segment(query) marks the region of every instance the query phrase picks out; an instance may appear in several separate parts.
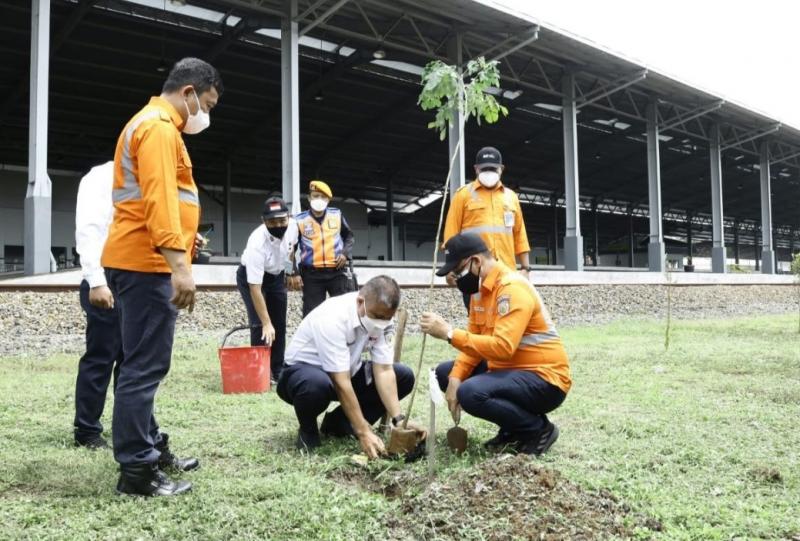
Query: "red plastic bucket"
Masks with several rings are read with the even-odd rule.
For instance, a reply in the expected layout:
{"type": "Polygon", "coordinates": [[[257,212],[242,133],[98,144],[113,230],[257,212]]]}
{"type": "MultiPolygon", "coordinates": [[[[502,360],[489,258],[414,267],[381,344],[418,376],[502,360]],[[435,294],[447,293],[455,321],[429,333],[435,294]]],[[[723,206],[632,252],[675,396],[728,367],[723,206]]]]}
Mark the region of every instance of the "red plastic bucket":
{"type": "Polygon", "coordinates": [[[222,344],[218,351],[220,361],[222,381],[222,389],[224,394],[241,393],[261,393],[270,390],[270,347],[264,346],[224,347],[228,338],[233,332],[251,328],[245,326],[235,328],[228,332],[223,339],[222,344]]]}

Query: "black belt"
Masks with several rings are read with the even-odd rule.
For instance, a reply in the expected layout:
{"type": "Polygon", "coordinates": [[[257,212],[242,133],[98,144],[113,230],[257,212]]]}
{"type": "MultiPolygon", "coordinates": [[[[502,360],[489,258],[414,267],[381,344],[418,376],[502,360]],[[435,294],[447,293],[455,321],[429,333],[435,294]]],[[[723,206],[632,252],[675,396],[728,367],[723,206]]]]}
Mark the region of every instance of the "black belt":
{"type": "Polygon", "coordinates": [[[300,266],[299,270],[301,273],[310,272],[315,273],[336,272],[340,272],[345,269],[338,269],[334,267],[324,268],[320,268],[305,266],[300,266]]]}

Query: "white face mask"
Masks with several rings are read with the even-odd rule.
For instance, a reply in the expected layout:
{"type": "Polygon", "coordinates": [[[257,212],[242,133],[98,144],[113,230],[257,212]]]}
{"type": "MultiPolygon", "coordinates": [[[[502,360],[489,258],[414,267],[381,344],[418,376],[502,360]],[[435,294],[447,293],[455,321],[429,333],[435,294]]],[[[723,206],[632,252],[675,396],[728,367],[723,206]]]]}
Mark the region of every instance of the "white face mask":
{"type": "Polygon", "coordinates": [[[492,188],[497,185],[500,179],[500,172],[489,170],[479,172],[478,178],[479,182],[486,188],[492,188]]]}
{"type": "Polygon", "coordinates": [[[365,315],[359,317],[362,327],[371,335],[375,330],[384,331],[392,322],[392,320],[388,320],[373,318],[369,317],[366,313],[366,309],[364,304],[365,315]]]}
{"type": "Polygon", "coordinates": [[[190,134],[198,134],[210,126],[210,116],[208,112],[203,111],[200,105],[199,99],[196,92],[194,92],[195,99],[199,110],[193,116],[185,99],[184,103],[186,107],[188,116],[183,129],[183,133],[190,134]]]}
{"type": "Polygon", "coordinates": [[[325,199],[317,198],[310,200],[310,206],[313,210],[317,212],[321,212],[325,210],[329,204],[325,199]]]}
{"type": "Polygon", "coordinates": [[[365,316],[361,318],[362,327],[364,327],[368,334],[372,334],[376,330],[383,331],[391,324],[391,320],[386,320],[370,318],[369,316],[365,316]]]}

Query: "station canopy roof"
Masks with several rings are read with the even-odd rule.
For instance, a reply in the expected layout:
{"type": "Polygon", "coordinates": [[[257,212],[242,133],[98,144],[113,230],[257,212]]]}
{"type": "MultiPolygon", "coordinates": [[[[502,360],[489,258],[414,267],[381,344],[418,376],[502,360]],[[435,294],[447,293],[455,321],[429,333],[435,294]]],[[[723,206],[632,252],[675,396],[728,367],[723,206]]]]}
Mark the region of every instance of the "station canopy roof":
{"type": "MultiPolygon", "coordinates": [[[[772,157],[773,220],[778,244],[800,227],[800,131],[743,106],[723,99],[488,2],[460,0],[299,0],[297,20],[300,30],[300,145],[302,190],[311,178],[327,179],[338,197],[367,204],[374,224],[384,221],[388,186],[392,187],[396,220],[406,223],[409,240],[431,241],[448,164],[448,147],[427,124],[433,116],[417,106],[421,68],[434,57],[449,61],[448,46],[460,33],[465,57],[500,58],[502,81],[495,94],[510,110],[509,116],[493,125],[469,123],[466,132],[467,170],[478,148],[488,144],[500,148],[507,166],[505,182],[520,192],[530,236],[538,243],[552,232],[563,202],[564,183],[561,80],[566,71],[575,72],[578,100],[580,193],[585,211],[596,204],[602,216],[602,237],[607,243],[628,234],[629,216],[647,216],[648,190],[645,130],[647,104],[654,99],[658,106],[665,235],[685,236],[687,214],[691,214],[698,240],[710,238],[711,195],[708,138],[713,121],[720,124],[722,143],[725,222],[751,230],[760,226],[759,144],[768,140],[772,157]]],[[[226,92],[212,115],[212,127],[198,136],[186,136],[199,186],[220,200],[229,161],[234,190],[281,191],[281,66],[280,33],[282,0],[191,0],[187,6],[173,0],[52,0],[50,83],[49,166],[79,172],[112,157],[121,126],[153,95],[157,95],[171,63],[185,56],[196,56],[212,62],[222,74],[226,92]]],[[[5,1],[0,26],[0,164],[27,165],[30,0],[5,1]]],[[[582,219],[583,235],[590,235],[590,219],[582,219]]]]}

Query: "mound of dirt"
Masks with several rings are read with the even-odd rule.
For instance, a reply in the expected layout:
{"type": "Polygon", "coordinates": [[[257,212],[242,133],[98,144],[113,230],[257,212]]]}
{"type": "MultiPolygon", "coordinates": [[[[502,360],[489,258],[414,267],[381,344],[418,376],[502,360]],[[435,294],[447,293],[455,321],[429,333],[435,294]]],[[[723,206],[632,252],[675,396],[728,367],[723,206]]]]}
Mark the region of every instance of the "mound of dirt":
{"type": "Polygon", "coordinates": [[[607,491],[586,491],[556,471],[545,468],[527,456],[502,455],[489,460],[452,478],[433,483],[417,494],[409,496],[410,491],[380,490],[386,495],[398,497],[401,501],[399,513],[385,519],[388,539],[402,540],[467,539],[499,540],[522,539],[554,541],[632,538],[646,538],[648,530],[660,531],[663,527],[657,520],[638,515],[607,491]]]}

